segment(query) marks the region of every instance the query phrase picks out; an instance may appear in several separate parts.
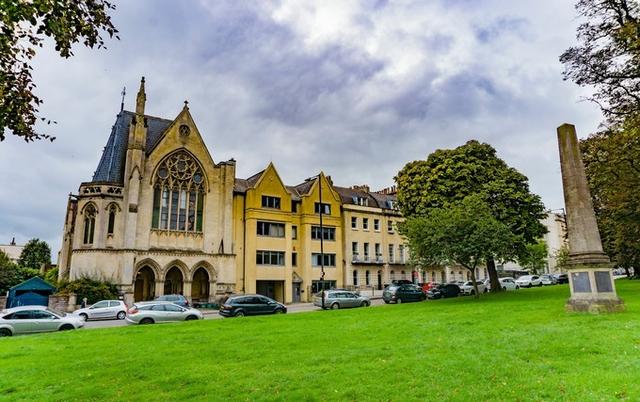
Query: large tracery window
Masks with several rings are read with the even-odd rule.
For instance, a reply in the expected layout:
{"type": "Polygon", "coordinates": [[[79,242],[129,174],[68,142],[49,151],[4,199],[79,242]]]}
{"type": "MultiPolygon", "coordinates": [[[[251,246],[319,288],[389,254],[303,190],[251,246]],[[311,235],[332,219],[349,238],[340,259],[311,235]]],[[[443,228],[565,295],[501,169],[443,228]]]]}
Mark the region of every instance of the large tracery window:
{"type": "Polygon", "coordinates": [[[154,185],[154,197],[152,227],[156,229],[192,232],[202,232],[204,196],[204,176],[200,166],[192,156],[185,152],[177,152],[163,161],[157,170],[154,185]]]}

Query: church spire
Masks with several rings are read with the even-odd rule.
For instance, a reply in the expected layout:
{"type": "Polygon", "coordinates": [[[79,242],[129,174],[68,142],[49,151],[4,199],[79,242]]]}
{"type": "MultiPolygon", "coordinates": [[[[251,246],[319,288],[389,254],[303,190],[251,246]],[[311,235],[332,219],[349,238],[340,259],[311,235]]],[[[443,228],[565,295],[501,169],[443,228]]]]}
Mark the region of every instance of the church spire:
{"type": "Polygon", "coordinates": [[[145,80],[144,75],[141,79],[140,87],[137,95],[136,102],[136,114],[139,115],[144,115],[145,104],[146,100],[145,85],[145,80]]]}

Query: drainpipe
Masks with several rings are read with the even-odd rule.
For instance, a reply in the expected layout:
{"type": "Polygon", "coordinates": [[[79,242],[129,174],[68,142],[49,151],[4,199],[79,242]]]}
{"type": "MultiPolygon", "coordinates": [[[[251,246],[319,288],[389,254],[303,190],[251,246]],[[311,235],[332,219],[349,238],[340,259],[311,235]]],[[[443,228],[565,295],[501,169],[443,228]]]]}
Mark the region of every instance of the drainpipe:
{"type": "Polygon", "coordinates": [[[244,295],[246,286],[246,192],[243,198],[243,254],[242,258],[243,268],[242,291],[244,295]]]}

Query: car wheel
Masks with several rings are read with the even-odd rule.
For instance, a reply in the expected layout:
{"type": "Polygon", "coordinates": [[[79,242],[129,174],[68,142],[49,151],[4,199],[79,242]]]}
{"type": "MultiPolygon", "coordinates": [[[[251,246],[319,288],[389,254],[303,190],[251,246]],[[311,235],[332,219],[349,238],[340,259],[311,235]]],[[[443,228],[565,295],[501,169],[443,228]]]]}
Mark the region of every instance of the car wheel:
{"type": "Polygon", "coordinates": [[[12,336],[12,331],[7,328],[0,328],[0,337],[8,337],[12,336]]]}
{"type": "Polygon", "coordinates": [[[284,310],[282,309],[277,309],[273,312],[276,314],[284,314],[284,310]]]}
{"type": "Polygon", "coordinates": [[[198,317],[194,315],[190,315],[185,318],[185,321],[197,320],[198,318],[198,317]]]}
{"type": "Polygon", "coordinates": [[[78,315],[82,318],[82,320],[86,322],[88,319],[88,315],[84,313],[82,313],[78,315]]]}
{"type": "Polygon", "coordinates": [[[508,290],[507,289],[507,288],[503,286],[502,289],[504,291],[508,290]]]}
{"type": "Polygon", "coordinates": [[[334,303],[331,305],[331,309],[336,310],[340,308],[340,305],[338,303],[334,303]]]}
{"type": "Polygon", "coordinates": [[[126,312],[122,311],[120,311],[117,315],[117,319],[120,320],[121,320],[125,319],[126,315],[126,312]]]}
{"type": "Polygon", "coordinates": [[[143,318],[140,322],[140,324],[146,325],[147,324],[154,324],[154,320],[152,318],[146,317],[148,318],[143,318]]]}
{"type": "Polygon", "coordinates": [[[396,301],[397,304],[401,304],[402,303],[402,299],[400,298],[399,297],[396,301]]]}
{"type": "Polygon", "coordinates": [[[234,316],[237,317],[244,317],[245,315],[245,313],[244,312],[240,310],[241,311],[237,311],[234,316]]]}
{"type": "Polygon", "coordinates": [[[475,290],[471,290],[469,294],[473,296],[474,294],[475,296],[475,290]]]}
{"type": "Polygon", "coordinates": [[[389,304],[389,301],[388,300],[384,300],[384,301],[385,304],[389,304]]]}
{"type": "Polygon", "coordinates": [[[538,287],[542,287],[543,285],[541,282],[538,286],[538,287]]]}
{"type": "Polygon", "coordinates": [[[487,293],[488,291],[488,290],[486,287],[483,292],[483,293],[487,293]]]}
{"type": "Polygon", "coordinates": [[[520,288],[517,284],[515,288],[517,290],[519,290],[520,288]]]}
{"type": "Polygon", "coordinates": [[[63,331],[72,330],[74,329],[74,326],[70,324],[63,324],[59,329],[59,331],[63,331]]]}

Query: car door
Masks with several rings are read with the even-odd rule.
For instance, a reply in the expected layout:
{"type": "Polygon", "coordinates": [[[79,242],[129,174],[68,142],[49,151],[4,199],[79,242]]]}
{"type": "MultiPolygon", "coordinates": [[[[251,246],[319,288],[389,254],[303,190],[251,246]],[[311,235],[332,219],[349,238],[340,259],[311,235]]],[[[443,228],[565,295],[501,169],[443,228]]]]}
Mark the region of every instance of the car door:
{"type": "Polygon", "coordinates": [[[87,311],[89,318],[94,319],[98,319],[105,318],[108,314],[109,302],[107,301],[101,301],[97,303],[96,303],[90,307],[87,311]]]}
{"type": "Polygon", "coordinates": [[[56,316],[49,312],[44,310],[38,310],[32,312],[32,318],[34,322],[34,332],[46,332],[57,331],[60,324],[60,319],[56,316]]]}
{"type": "Polygon", "coordinates": [[[111,300],[113,301],[109,301],[109,306],[108,313],[107,317],[112,318],[116,318],[118,313],[121,311],[126,311],[124,307],[125,306],[121,306],[121,302],[111,300]]]}
{"type": "Polygon", "coordinates": [[[187,310],[175,304],[164,304],[165,317],[165,321],[183,321],[185,317],[185,311],[187,310]]]}
{"type": "Polygon", "coordinates": [[[10,322],[13,329],[13,334],[20,334],[31,333],[35,331],[37,327],[32,317],[32,310],[24,310],[12,313],[10,317],[5,319],[10,322]]]}

